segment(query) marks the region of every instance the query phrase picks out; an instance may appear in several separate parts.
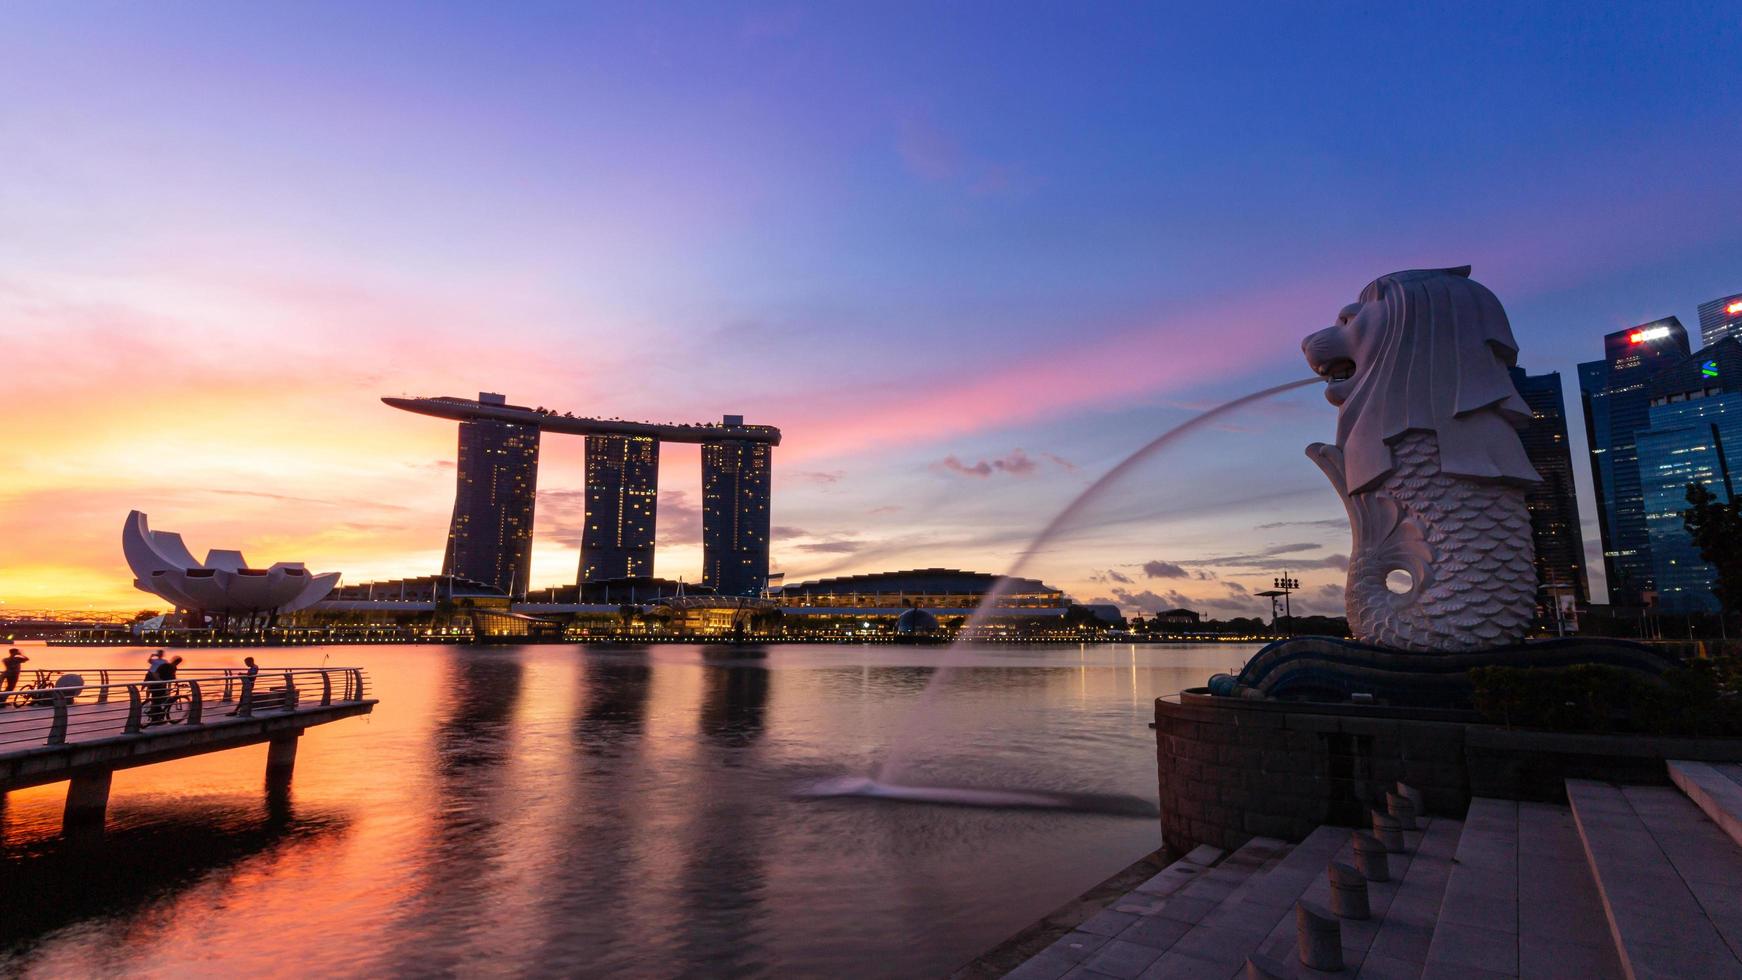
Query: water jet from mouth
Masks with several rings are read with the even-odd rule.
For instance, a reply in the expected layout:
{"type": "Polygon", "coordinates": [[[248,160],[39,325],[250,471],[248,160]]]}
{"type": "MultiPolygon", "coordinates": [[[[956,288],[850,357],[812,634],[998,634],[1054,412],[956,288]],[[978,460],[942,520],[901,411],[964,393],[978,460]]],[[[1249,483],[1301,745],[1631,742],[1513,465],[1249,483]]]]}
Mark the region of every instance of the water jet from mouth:
{"type": "MultiPolygon", "coordinates": [[[[1155,805],[1139,798],[1114,794],[1074,793],[1022,788],[950,787],[907,783],[902,780],[915,739],[929,734],[923,725],[941,682],[969,641],[959,638],[947,648],[911,713],[920,723],[903,727],[891,742],[880,765],[868,776],[830,779],[796,790],[795,795],[814,798],[843,797],[966,806],[1062,810],[1077,812],[1115,812],[1127,815],[1155,815],[1155,805]]],[[[1029,544],[1006,574],[985,595],[957,636],[972,635],[995,613],[999,601],[1012,587],[1012,580],[1021,576],[1032,559],[1066,530],[1091,505],[1138,466],[1180,438],[1225,415],[1270,397],[1326,380],[1316,376],[1263,389],[1216,406],[1173,427],[1120,461],[1063,508],[1029,544]]]]}

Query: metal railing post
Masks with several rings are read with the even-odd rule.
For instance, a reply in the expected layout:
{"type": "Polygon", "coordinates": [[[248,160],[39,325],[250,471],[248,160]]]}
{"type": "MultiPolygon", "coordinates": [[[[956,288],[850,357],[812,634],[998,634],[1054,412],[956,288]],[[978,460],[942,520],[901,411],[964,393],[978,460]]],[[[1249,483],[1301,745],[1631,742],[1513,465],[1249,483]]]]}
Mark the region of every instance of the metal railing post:
{"type": "Polygon", "coordinates": [[[250,675],[242,678],[240,701],[236,714],[241,717],[252,717],[254,704],[254,693],[257,680],[255,676],[250,675]]]}
{"type": "Polygon", "coordinates": [[[350,671],[355,683],[354,692],[352,699],[358,701],[363,700],[365,696],[365,690],[361,668],[355,668],[350,671]]]}
{"type": "Polygon", "coordinates": [[[66,740],[68,721],[68,706],[72,698],[70,693],[59,690],[52,691],[53,719],[46,743],[50,745],[58,745],[65,744],[66,740]]]}
{"type": "Polygon", "coordinates": [[[141,732],[141,723],[142,701],[138,684],[127,684],[129,699],[129,712],[124,729],[124,733],[133,734],[141,732]]]}
{"type": "Polygon", "coordinates": [[[105,669],[99,671],[99,682],[98,703],[107,703],[109,699],[109,671],[105,669]]]}
{"type": "Polygon", "coordinates": [[[325,668],[320,671],[322,682],[322,697],[321,704],[323,707],[332,705],[332,685],[329,673],[325,668]]]}
{"type": "Polygon", "coordinates": [[[190,725],[197,725],[202,724],[203,706],[202,694],[198,680],[188,680],[190,691],[191,705],[185,722],[190,725]]]}
{"type": "Polygon", "coordinates": [[[224,668],[224,691],[222,701],[229,702],[233,700],[233,674],[231,668],[224,668]]]}
{"type": "Polygon", "coordinates": [[[284,704],[285,711],[296,711],[298,696],[292,672],[287,670],[284,674],[285,687],[284,704]]]}

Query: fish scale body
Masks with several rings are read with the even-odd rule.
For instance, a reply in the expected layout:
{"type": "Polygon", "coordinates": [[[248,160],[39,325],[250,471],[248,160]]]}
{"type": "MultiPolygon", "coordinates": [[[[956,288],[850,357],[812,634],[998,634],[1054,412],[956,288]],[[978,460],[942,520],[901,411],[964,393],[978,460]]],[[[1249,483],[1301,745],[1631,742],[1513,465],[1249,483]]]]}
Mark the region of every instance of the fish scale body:
{"type": "Polygon", "coordinates": [[[1387,497],[1396,504],[1394,520],[1415,525],[1414,547],[1361,548],[1359,528],[1347,582],[1347,608],[1353,633],[1367,641],[1405,650],[1451,652],[1477,650],[1517,643],[1525,636],[1535,605],[1537,583],[1529,516],[1522,487],[1441,474],[1437,441],[1430,432],[1409,432],[1391,446],[1394,469],[1371,493],[1387,497]],[[1388,573],[1400,567],[1421,571],[1408,594],[1395,594],[1384,584],[1388,573]]]}

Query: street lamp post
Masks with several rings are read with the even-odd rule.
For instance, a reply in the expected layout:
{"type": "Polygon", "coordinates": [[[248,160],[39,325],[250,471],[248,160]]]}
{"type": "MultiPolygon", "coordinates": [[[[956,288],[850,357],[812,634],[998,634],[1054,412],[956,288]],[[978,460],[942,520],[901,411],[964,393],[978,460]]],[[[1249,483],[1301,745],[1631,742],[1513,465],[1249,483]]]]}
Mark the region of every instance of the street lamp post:
{"type": "Polygon", "coordinates": [[[1290,602],[1292,591],[1298,590],[1301,586],[1300,580],[1290,577],[1286,570],[1282,575],[1274,579],[1274,589],[1280,593],[1283,601],[1284,611],[1284,617],[1287,622],[1287,635],[1292,636],[1292,612],[1290,602]]]}

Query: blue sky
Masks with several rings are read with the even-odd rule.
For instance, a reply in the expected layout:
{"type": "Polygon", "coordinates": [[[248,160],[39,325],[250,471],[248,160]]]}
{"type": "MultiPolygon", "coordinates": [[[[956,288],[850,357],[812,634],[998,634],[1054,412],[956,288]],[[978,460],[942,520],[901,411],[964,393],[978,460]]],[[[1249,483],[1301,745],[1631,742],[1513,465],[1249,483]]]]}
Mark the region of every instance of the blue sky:
{"type": "MultiPolygon", "coordinates": [[[[0,493],[0,535],[13,542],[0,599],[15,605],[131,601],[113,532],[132,506],[198,540],[345,571],[348,581],[433,571],[451,500],[452,429],[380,407],[379,394],[505,391],[517,400],[621,417],[703,419],[730,411],[779,426],[776,564],[793,576],[933,564],[996,570],[1095,474],[1197,408],[1306,373],[1297,346],[1376,274],[1464,262],[1506,303],[1530,370],[1559,370],[1568,389],[1605,332],[1673,313],[1692,327],[1696,303],[1742,288],[1742,22],[1732,4],[1351,5],[721,4],[30,4],[0,11],[0,338],[14,354],[7,430],[18,434],[14,477],[0,493]]],[[[1083,598],[1191,602],[1228,616],[1287,561],[1308,562],[1309,604],[1333,612],[1347,540],[1335,499],[1299,446],[1330,435],[1333,410],[1309,390],[1251,411],[1150,466],[1036,569],[1083,598]],[[1192,569],[1187,577],[1147,575],[1152,562],[1192,569]]],[[[572,581],[580,446],[549,441],[534,583],[572,581]]],[[[660,572],[697,577],[695,460],[675,446],[665,456],[660,572]]]]}

